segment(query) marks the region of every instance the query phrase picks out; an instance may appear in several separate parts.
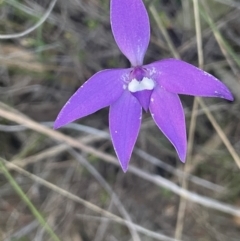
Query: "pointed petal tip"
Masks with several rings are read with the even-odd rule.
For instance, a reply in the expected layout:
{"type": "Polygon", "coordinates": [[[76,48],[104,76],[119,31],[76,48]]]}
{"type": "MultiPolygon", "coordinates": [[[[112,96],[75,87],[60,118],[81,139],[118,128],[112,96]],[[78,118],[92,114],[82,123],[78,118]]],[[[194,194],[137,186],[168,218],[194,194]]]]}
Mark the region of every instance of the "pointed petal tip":
{"type": "Polygon", "coordinates": [[[227,98],[224,98],[230,101],[234,101],[234,97],[232,93],[229,91],[229,94],[227,98]]]}
{"type": "Polygon", "coordinates": [[[221,88],[218,88],[220,89],[214,91],[214,96],[211,97],[217,97],[228,100],[229,101],[233,101],[234,99],[234,97],[232,93],[225,84],[221,83],[222,84],[221,88]]]}
{"type": "Polygon", "coordinates": [[[115,146],[114,148],[115,152],[117,156],[118,161],[123,172],[126,173],[128,169],[129,164],[131,156],[128,158],[126,159],[125,157],[124,159],[120,156],[118,155],[121,154],[117,152],[115,146]]]}
{"type": "Polygon", "coordinates": [[[58,129],[63,125],[61,125],[56,121],[55,120],[53,127],[54,130],[58,129]]]}
{"type": "Polygon", "coordinates": [[[122,169],[124,173],[126,173],[128,169],[128,164],[126,165],[125,166],[120,163],[122,169]]]}
{"type": "Polygon", "coordinates": [[[183,142],[180,149],[179,146],[175,145],[174,146],[177,152],[177,154],[179,158],[182,163],[185,163],[187,158],[187,141],[186,138],[184,144],[183,142]]]}
{"type": "Polygon", "coordinates": [[[186,154],[182,155],[179,155],[178,153],[180,161],[185,164],[186,160],[186,154]]]}
{"type": "Polygon", "coordinates": [[[63,116],[61,114],[61,112],[60,112],[57,117],[54,123],[53,128],[54,130],[55,128],[55,130],[60,128],[65,125],[69,123],[69,121],[64,120],[63,116]]]}

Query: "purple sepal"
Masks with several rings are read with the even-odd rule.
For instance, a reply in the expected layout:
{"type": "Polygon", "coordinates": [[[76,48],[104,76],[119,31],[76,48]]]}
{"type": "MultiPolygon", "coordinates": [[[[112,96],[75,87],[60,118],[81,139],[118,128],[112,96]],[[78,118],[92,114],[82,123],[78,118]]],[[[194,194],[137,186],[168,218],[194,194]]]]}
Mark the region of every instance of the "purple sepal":
{"type": "Polygon", "coordinates": [[[121,97],[114,103],[110,107],[109,120],[109,124],[110,132],[114,148],[115,151],[121,166],[124,172],[127,172],[128,166],[131,156],[139,131],[141,122],[142,114],[142,109],[138,101],[129,91],[125,91],[121,97]]]}
{"type": "Polygon", "coordinates": [[[187,145],[186,130],[184,113],[182,105],[179,98],[177,94],[171,93],[166,91],[160,87],[156,87],[152,95],[150,104],[149,109],[154,120],[156,124],[163,133],[169,140],[175,148],[178,154],[181,161],[185,163],[187,149],[187,145]]]}
{"type": "Polygon", "coordinates": [[[229,89],[221,82],[216,78],[210,74],[192,65],[180,60],[172,59],[167,59],[158,61],[148,65],[144,66],[150,69],[155,73],[153,78],[157,81],[159,85],[164,87],[168,91],[173,93],[189,95],[207,97],[218,97],[223,98],[229,100],[233,100],[233,97],[229,89]]]}
{"type": "Polygon", "coordinates": [[[99,72],[94,75],[79,88],[66,103],[60,112],[54,124],[54,128],[56,129],[71,122],[75,120],[93,113],[100,109],[110,105],[120,97],[124,90],[125,82],[128,78],[130,70],[128,69],[114,69],[112,70],[104,70],[99,72]]]}
{"type": "Polygon", "coordinates": [[[148,111],[150,100],[152,94],[152,90],[142,90],[144,91],[140,91],[132,93],[138,100],[140,104],[146,112],[148,111]]]}
{"type": "Polygon", "coordinates": [[[132,66],[138,66],[142,65],[145,53],[147,49],[149,43],[150,35],[150,27],[148,15],[145,7],[142,0],[111,0],[110,17],[111,24],[114,37],[117,44],[121,51],[130,61],[132,66]]]}

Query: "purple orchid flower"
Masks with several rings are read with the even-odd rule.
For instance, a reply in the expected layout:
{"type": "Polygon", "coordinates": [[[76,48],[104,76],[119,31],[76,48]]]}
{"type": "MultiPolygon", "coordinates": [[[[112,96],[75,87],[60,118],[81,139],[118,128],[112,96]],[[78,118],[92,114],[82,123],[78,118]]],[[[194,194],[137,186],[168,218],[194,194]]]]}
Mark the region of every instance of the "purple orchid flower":
{"type": "Polygon", "coordinates": [[[178,94],[182,94],[207,97],[218,97],[233,101],[233,96],[226,86],[213,76],[185,62],[174,59],[167,59],[155,62],[147,65],[143,65],[143,59],[149,43],[150,35],[150,28],[148,15],[142,0],[111,0],[111,25],[113,34],[116,42],[122,53],[127,57],[131,64],[131,68],[123,69],[112,69],[100,71],[94,75],[77,90],[75,94],[71,97],[62,109],[55,122],[54,128],[58,128],[71,122],[95,112],[104,107],[110,106],[109,120],[110,132],[115,151],[123,171],[126,172],[135,143],[139,132],[142,115],[142,107],[145,111],[149,110],[156,124],[173,145],[177,152],[181,161],[184,162],[186,157],[187,147],[186,128],[183,108],[179,98],[178,94]]]}

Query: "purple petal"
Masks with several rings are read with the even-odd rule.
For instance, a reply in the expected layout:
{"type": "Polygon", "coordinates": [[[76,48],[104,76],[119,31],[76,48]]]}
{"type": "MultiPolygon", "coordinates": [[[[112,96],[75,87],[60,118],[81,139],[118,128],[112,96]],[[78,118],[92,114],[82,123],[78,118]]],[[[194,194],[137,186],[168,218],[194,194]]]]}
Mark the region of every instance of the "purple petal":
{"type": "Polygon", "coordinates": [[[150,37],[150,28],[148,15],[145,7],[142,0],[111,0],[111,7],[110,11],[112,31],[116,42],[118,46],[122,52],[129,60],[133,66],[142,65],[144,56],[148,46],[150,37]]]}
{"type": "Polygon", "coordinates": [[[134,146],[139,132],[141,121],[142,113],[142,109],[137,99],[129,92],[125,91],[123,95],[114,103],[110,106],[109,121],[110,132],[114,148],[117,156],[119,160],[121,166],[124,172],[126,172],[128,168],[128,164],[130,160],[132,152],[134,146]]]}
{"type": "Polygon", "coordinates": [[[55,129],[67,124],[75,120],[88,115],[95,112],[100,109],[110,105],[120,97],[126,87],[124,81],[128,80],[128,76],[130,71],[129,69],[117,69],[113,70],[107,70],[101,71],[95,74],[78,89],[68,101],[62,109],[59,114],[55,122],[54,127],[55,129]]]}
{"type": "Polygon", "coordinates": [[[159,128],[170,141],[174,146],[178,154],[181,161],[184,162],[186,158],[187,147],[186,130],[184,112],[179,98],[177,94],[170,93],[159,87],[157,87],[153,92],[151,99],[150,105],[149,109],[155,122],[159,128]]]}
{"type": "Polygon", "coordinates": [[[154,73],[154,79],[164,88],[168,91],[174,93],[190,95],[208,97],[217,97],[224,98],[229,100],[233,100],[233,96],[227,87],[221,82],[216,78],[208,73],[198,68],[183,61],[178,60],[174,59],[166,59],[146,66],[144,66],[154,73]]]}
{"type": "Polygon", "coordinates": [[[150,98],[152,94],[152,90],[145,90],[141,91],[138,91],[131,94],[134,95],[136,97],[140,104],[146,112],[148,111],[150,100],[150,98]]]}

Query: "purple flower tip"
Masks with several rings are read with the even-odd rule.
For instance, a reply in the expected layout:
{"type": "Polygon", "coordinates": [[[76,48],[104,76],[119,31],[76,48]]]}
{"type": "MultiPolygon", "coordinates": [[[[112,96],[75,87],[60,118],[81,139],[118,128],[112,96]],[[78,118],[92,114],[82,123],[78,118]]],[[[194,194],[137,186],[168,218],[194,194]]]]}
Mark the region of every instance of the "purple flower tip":
{"type": "Polygon", "coordinates": [[[56,129],[60,128],[60,125],[57,125],[59,124],[55,121],[53,128],[53,129],[57,130],[56,129]]]}
{"type": "Polygon", "coordinates": [[[227,87],[215,77],[200,69],[183,61],[174,59],[167,59],[155,62],[148,65],[142,65],[144,56],[149,42],[150,32],[149,21],[146,9],[143,4],[142,0],[111,0],[111,24],[114,37],[121,51],[129,60],[133,67],[128,69],[114,69],[101,71],[97,73],[81,86],[65,105],[60,112],[55,122],[54,129],[56,129],[78,119],[93,113],[106,106],[110,106],[109,119],[109,125],[111,137],[115,151],[123,171],[127,171],[132,152],[137,139],[140,128],[142,116],[142,108],[146,111],[150,111],[153,119],[158,127],[174,146],[181,161],[185,162],[187,151],[187,144],[185,120],[183,108],[179,98],[178,94],[190,95],[204,97],[218,97],[233,101],[233,96],[227,87]]]}

